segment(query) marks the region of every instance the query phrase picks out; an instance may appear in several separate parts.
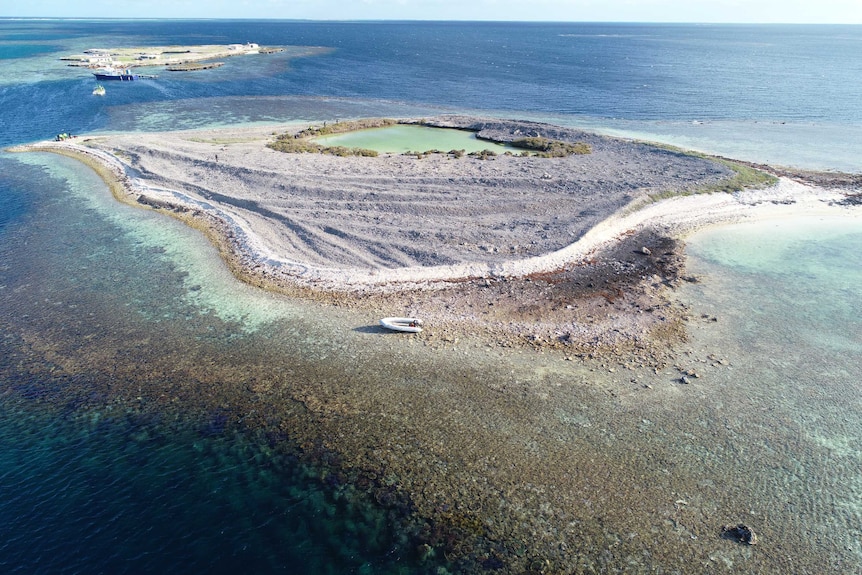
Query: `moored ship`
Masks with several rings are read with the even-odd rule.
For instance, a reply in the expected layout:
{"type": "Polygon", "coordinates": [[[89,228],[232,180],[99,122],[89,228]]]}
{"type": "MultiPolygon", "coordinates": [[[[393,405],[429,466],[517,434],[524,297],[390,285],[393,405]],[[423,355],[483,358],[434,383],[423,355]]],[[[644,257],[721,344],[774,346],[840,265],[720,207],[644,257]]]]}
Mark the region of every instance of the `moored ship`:
{"type": "Polygon", "coordinates": [[[95,77],[98,81],[133,81],[139,79],[139,75],[133,73],[128,69],[123,70],[109,69],[103,69],[93,73],[95,77]]]}

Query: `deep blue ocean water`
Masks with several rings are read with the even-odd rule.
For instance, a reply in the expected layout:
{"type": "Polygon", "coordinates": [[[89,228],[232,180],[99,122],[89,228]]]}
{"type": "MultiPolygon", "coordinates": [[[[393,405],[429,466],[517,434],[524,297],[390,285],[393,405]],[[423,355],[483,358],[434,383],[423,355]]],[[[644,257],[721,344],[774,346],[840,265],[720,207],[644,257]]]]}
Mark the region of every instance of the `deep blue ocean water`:
{"type": "MultiPolygon", "coordinates": [[[[171,252],[187,235],[156,236],[153,230],[172,225],[127,211],[110,212],[110,200],[92,175],[57,157],[27,160],[5,152],[0,155],[0,513],[0,570],[6,573],[267,572],[310,573],[420,572],[436,570],[437,561],[419,563],[413,541],[400,530],[398,507],[326,475],[326,466],[297,457],[289,438],[257,437],[226,418],[237,407],[216,393],[190,402],[189,381],[213,391],[220,385],[242,390],[247,382],[228,369],[237,364],[257,378],[270,353],[294,353],[262,335],[245,335],[263,304],[226,316],[230,306],[200,271],[184,269],[171,252]],[[165,389],[197,406],[185,411],[164,400],[147,403],[148,391],[165,389]],[[199,366],[224,367],[214,376],[199,366]]],[[[862,172],[862,26],[793,26],[227,21],[0,21],[0,146],[24,143],[68,132],[160,130],[240,123],[319,121],[362,116],[421,116],[454,111],[525,117],[675,143],[750,160],[862,172]],[[222,68],[188,75],[158,71],[158,79],[108,84],[105,98],[91,95],[95,82],[87,71],[67,67],[57,58],[92,47],[238,42],[324,48],[229,60],[222,68]]],[[[804,429],[841,456],[842,477],[852,477],[860,433],[855,391],[843,383],[854,362],[828,367],[835,390],[834,437],[815,428],[804,429]]],[[[843,543],[842,551],[805,551],[805,564],[837,565],[862,551],[834,531],[859,521],[857,484],[840,493],[826,478],[831,504],[844,510],[834,524],[822,514],[811,522],[843,543]]],[[[839,284],[841,316],[853,331],[859,286],[839,284]]],[[[855,352],[859,337],[833,334],[836,338],[793,355],[810,358],[820,346],[855,352]]],[[[832,264],[830,277],[838,277],[845,262],[839,240],[821,248],[832,264]]],[[[752,363],[782,352],[781,336],[767,345],[758,331],[764,350],[752,363]]],[[[787,298],[820,298],[826,287],[817,282],[787,298]]],[[[769,372],[803,380],[796,365],[769,372]]],[[[764,484],[773,493],[787,486],[780,474],[764,484]]],[[[812,495],[811,509],[829,505],[812,495]]]]}
{"type": "MultiPolygon", "coordinates": [[[[857,26],[738,26],[704,25],[449,23],[361,23],[262,21],[107,21],[3,21],[0,57],[4,63],[0,99],[5,127],[0,144],[51,136],[61,130],[80,132],[107,129],[160,129],[172,127],[169,112],[156,122],[155,109],[178,107],[187,114],[182,125],[203,125],[219,120],[208,107],[191,113],[189,103],[209,99],[300,96],[335,98],[523,115],[683,143],[707,151],[776,163],[855,171],[862,167],[852,151],[862,145],[862,108],[858,96],[862,83],[862,30],[857,26]],[[114,88],[105,99],[89,98],[93,83],[86,72],[67,69],[54,57],[108,42],[125,45],[247,42],[269,45],[317,46],[332,49],[328,54],[290,60],[285,54],[254,62],[235,60],[205,76],[162,73],[157,81],[114,88]],[[800,140],[817,146],[799,146],[800,140]]],[[[242,121],[277,121],[311,115],[311,111],[265,100],[257,107],[250,105],[242,121]]],[[[339,111],[344,115],[364,114],[366,110],[349,106],[339,111]]],[[[229,106],[234,114],[245,106],[229,106]]]]}

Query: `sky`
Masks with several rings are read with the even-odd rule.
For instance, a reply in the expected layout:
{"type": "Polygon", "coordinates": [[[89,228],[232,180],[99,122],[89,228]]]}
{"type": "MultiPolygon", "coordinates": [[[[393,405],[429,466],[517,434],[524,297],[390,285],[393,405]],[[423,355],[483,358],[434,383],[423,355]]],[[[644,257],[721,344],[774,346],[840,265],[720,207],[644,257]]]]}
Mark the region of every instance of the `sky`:
{"type": "Polygon", "coordinates": [[[641,22],[821,23],[862,24],[862,0],[85,0],[30,0],[26,1],[0,0],[0,17],[143,18],[244,18],[342,20],[455,20],[641,22]]]}

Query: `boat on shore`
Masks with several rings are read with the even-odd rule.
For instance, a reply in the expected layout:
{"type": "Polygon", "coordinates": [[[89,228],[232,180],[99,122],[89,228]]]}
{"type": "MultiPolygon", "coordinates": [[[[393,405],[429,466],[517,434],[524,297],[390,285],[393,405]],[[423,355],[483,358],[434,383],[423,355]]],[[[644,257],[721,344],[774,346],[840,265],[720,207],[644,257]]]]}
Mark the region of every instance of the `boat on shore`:
{"type": "Polygon", "coordinates": [[[422,331],[422,320],[417,318],[399,317],[387,317],[380,320],[381,326],[394,331],[397,331],[413,333],[418,333],[422,331]]]}

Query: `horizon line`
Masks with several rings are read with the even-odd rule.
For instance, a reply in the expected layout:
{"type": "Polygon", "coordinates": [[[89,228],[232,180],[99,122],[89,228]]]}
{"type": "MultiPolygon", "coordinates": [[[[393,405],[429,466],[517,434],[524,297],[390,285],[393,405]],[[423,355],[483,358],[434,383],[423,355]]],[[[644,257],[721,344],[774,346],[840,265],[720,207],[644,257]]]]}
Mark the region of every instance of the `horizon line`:
{"type": "Polygon", "coordinates": [[[829,21],[807,22],[781,21],[681,21],[659,20],[529,20],[457,19],[391,18],[348,18],[344,19],[324,18],[238,17],[227,16],[209,17],[125,16],[108,17],[102,16],[0,16],[0,20],[66,20],[89,21],[248,21],[326,22],[335,23],[480,23],[497,24],[642,24],[665,25],[771,25],[794,26],[862,26],[862,22],[839,22],[829,21]]]}

